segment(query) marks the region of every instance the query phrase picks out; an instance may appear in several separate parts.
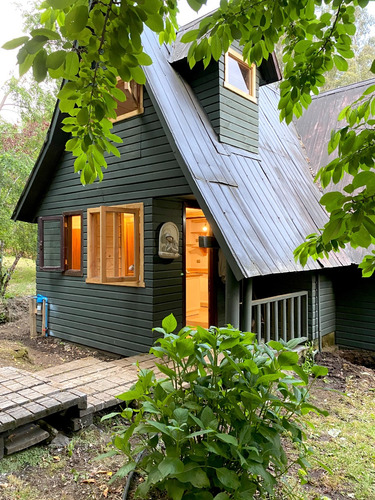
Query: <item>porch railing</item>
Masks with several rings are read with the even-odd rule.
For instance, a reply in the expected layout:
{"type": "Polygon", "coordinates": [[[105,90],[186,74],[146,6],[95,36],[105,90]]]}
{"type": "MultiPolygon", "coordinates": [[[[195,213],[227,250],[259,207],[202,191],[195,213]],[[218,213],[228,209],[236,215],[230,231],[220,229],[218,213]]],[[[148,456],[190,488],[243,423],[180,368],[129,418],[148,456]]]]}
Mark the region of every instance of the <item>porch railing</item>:
{"type": "Polygon", "coordinates": [[[250,324],[252,325],[252,331],[257,334],[258,342],[267,342],[271,340],[278,340],[282,338],[285,341],[295,338],[308,337],[308,291],[302,291],[293,293],[280,295],[252,301],[252,316],[250,324]]]}

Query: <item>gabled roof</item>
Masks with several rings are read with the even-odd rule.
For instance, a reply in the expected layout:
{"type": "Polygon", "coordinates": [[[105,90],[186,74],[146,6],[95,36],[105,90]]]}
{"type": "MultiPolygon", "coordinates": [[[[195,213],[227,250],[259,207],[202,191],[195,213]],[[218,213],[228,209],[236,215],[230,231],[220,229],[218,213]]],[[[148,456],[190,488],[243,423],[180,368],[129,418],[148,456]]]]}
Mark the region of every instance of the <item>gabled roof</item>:
{"type": "MultiPolygon", "coordinates": [[[[168,53],[166,47],[160,47],[152,33],[147,29],[143,38],[145,49],[153,59],[153,65],[145,68],[150,96],[162,122],[166,133],[193,192],[210,223],[217,238],[237,278],[304,270],[294,261],[293,251],[304,239],[307,234],[317,231],[326,222],[326,213],[319,203],[320,193],[314,183],[295,131],[279,121],[277,106],[277,96],[272,89],[262,87],[259,97],[259,131],[260,141],[259,156],[220,143],[207,117],[190,87],[167,61],[168,53]]],[[[310,261],[304,269],[317,269],[351,264],[344,254],[339,254],[320,262],[310,261]]]]}
{"type": "MultiPolygon", "coordinates": [[[[198,29],[200,23],[203,18],[208,16],[213,13],[211,12],[181,27],[176,36],[176,40],[173,44],[169,57],[169,62],[172,64],[179,62],[186,59],[191,43],[182,43],[181,40],[182,36],[187,32],[193,30],[198,29]]],[[[268,60],[264,60],[259,67],[261,77],[260,80],[260,86],[267,84],[276,82],[281,80],[282,76],[275,53],[272,53],[268,60]]]]}
{"type": "MultiPolygon", "coordinates": [[[[168,61],[169,52],[165,46],[160,46],[154,34],[146,28],[142,38],[146,52],[153,58],[153,64],[145,69],[147,81],[146,87],[179,164],[194,194],[205,214],[224,253],[238,279],[255,276],[349,265],[350,261],[344,253],[334,254],[330,259],[317,262],[310,260],[304,269],[294,261],[293,251],[304,239],[307,234],[317,231],[326,221],[326,213],[319,203],[320,192],[314,184],[301,145],[293,128],[279,122],[277,107],[278,97],[274,90],[264,87],[260,90],[259,101],[259,155],[220,143],[205,113],[191,88],[168,61]]],[[[45,186],[39,184],[40,179],[52,178],[57,167],[55,147],[57,142],[60,155],[61,142],[65,140],[60,127],[61,116],[56,109],[47,141],[13,215],[16,219],[33,220],[38,201],[38,196],[44,192],[45,186]]]]}

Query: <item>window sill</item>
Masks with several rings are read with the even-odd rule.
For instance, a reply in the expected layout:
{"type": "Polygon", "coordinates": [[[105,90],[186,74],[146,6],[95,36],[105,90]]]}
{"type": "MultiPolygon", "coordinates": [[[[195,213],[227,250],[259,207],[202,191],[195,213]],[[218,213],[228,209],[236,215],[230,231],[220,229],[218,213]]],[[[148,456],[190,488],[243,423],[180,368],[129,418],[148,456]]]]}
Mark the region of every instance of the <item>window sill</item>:
{"type": "Polygon", "coordinates": [[[82,271],[74,270],[66,270],[68,271],[64,271],[63,274],[65,276],[83,277],[83,273],[82,271]]]}
{"type": "Polygon", "coordinates": [[[99,279],[87,278],[86,283],[103,285],[107,285],[122,286],[128,287],[145,288],[145,282],[141,281],[141,282],[132,281],[112,282],[101,282],[99,279]]]}

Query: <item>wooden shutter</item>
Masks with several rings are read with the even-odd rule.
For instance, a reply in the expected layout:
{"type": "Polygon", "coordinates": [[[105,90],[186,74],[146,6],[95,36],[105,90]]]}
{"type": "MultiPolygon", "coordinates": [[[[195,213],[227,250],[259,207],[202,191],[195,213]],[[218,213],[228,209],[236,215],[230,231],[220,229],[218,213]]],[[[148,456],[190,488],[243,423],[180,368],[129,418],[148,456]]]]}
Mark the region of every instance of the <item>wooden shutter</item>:
{"type": "Polygon", "coordinates": [[[57,216],[39,217],[38,222],[39,259],[39,267],[41,271],[49,271],[62,272],[64,269],[64,245],[63,236],[64,232],[63,221],[63,215],[57,216]]]}

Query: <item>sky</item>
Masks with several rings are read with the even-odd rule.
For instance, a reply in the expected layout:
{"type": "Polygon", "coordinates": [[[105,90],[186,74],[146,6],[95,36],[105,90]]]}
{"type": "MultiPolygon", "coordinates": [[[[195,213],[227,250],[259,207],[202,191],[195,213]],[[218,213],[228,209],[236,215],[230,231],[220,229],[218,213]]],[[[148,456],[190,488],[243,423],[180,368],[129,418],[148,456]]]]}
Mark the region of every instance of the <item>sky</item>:
{"type": "MultiPolygon", "coordinates": [[[[0,47],[7,41],[17,37],[22,36],[22,11],[27,9],[30,4],[30,0],[8,0],[6,8],[2,10],[2,14],[0,17],[0,47]]],[[[16,56],[17,50],[7,51],[0,48],[0,84],[0,88],[13,73],[16,77],[18,74],[18,70],[16,66],[16,56]]],[[[179,24],[183,25],[202,15],[215,9],[219,4],[219,0],[208,0],[206,5],[200,10],[199,14],[195,13],[188,5],[186,0],[182,0],[179,4],[180,12],[178,19],[179,24]]],[[[375,15],[375,0],[371,0],[369,6],[369,8],[372,14],[375,15]]],[[[3,113],[5,119],[8,113],[3,113]]],[[[2,95],[0,90],[0,100],[2,95]]],[[[10,115],[7,119],[11,119],[10,115]]]]}

